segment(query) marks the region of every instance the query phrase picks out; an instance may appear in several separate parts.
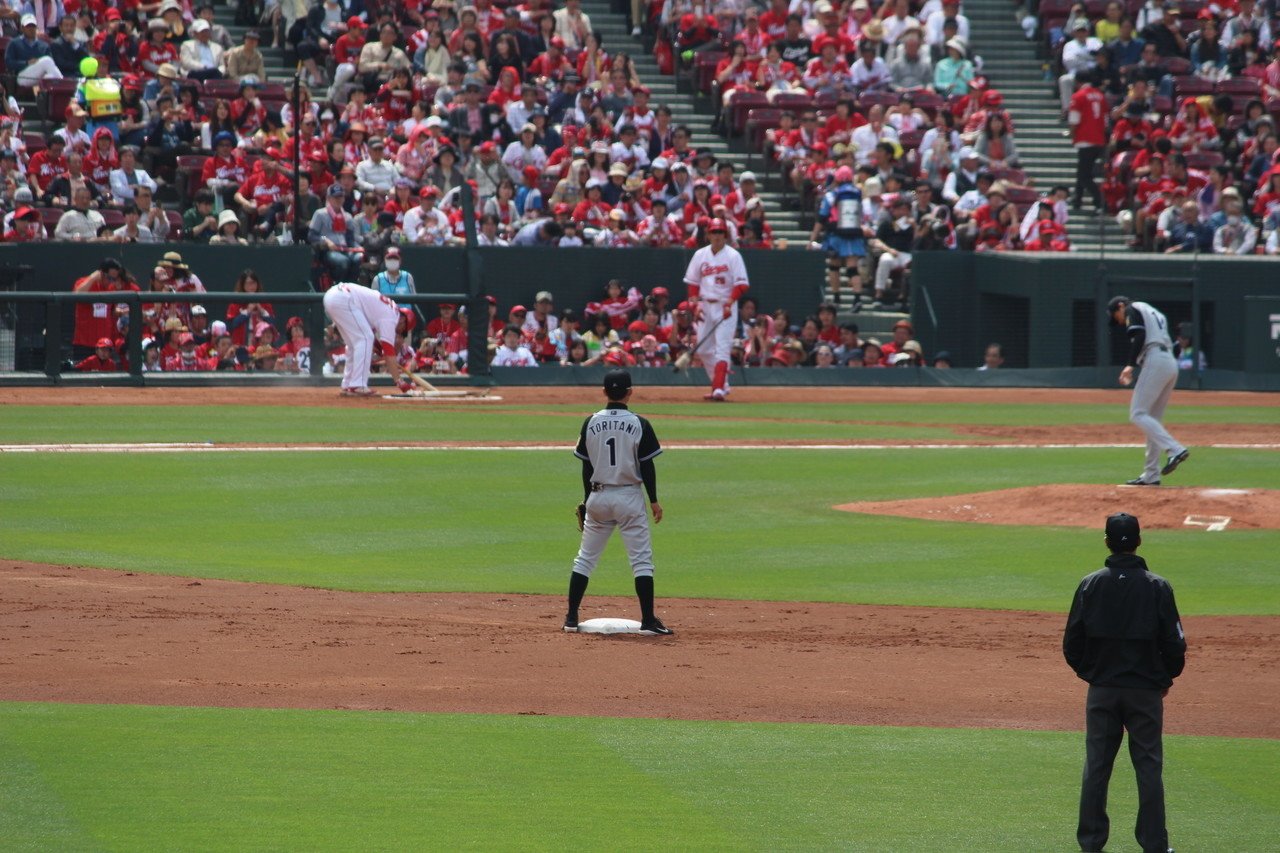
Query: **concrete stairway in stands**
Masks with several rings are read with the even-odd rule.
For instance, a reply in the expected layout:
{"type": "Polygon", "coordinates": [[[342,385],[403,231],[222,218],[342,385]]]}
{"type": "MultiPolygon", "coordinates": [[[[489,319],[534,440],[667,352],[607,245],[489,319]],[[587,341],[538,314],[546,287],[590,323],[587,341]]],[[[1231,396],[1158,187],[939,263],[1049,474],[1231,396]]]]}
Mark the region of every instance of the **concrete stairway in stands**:
{"type": "MultiPolygon", "coordinates": [[[[674,123],[686,125],[692,133],[692,145],[699,150],[710,150],[718,161],[729,160],[739,172],[750,168],[761,178],[759,194],[766,205],[767,215],[776,238],[788,240],[790,251],[805,251],[813,219],[802,219],[801,212],[794,209],[795,195],[790,193],[791,207],[784,206],[781,180],[775,171],[769,180],[764,179],[764,159],[758,153],[745,151],[741,140],[728,141],[710,129],[714,118],[713,106],[707,97],[680,90],[675,77],[662,75],[652,55],[644,52],[641,41],[631,37],[628,16],[608,0],[584,0],[582,8],[591,18],[593,29],[603,35],[603,47],[613,55],[622,50],[632,57],[642,81],[653,91],[652,104],[664,104],[672,110],[674,123]]],[[[906,315],[892,312],[868,311],[853,315],[849,290],[844,288],[840,322],[856,321],[863,335],[890,337],[893,323],[906,315]]],[[[804,283],[812,288],[816,305],[826,291],[825,275],[818,281],[804,283]]],[[[792,318],[795,323],[804,318],[792,318]]]]}
{"type": "MultiPolygon", "coordinates": [[[[1002,94],[1015,123],[1016,139],[1024,170],[1037,188],[1045,189],[1058,184],[1075,186],[1075,158],[1066,123],[1062,120],[1055,81],[1045,79],[1045,58],[1037,53],[1037,42],[1028,41],[1008,0],[965,0],[963,10],[971,25],[971,48],[983,61],[982,72],[1002,94]]],[[[1068,229],[1073,245],[1083,251],[1097,251],[1105,243],[1105,251],[1125,251],[1125,239],[1111,217],[1099,217],[1087,202],[1085,211],[1071,214],[1068,229]]]]}

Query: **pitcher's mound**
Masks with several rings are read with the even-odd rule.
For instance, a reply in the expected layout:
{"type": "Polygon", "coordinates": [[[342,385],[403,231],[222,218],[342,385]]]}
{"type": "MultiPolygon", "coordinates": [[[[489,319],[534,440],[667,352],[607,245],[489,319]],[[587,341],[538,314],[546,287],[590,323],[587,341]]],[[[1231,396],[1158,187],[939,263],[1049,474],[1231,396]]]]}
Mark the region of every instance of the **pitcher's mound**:
{"type": "Polygon", "coordinates": [[[834,507],[842,511],[946,521],[1023,526],[1070,526],[1102,529],[1106,516],[1123,511],[1139,517],[1143,529],[1169,529],[1192,528],[1214,531],[1237,529],[1280,529],[1280,492],[1272,490],[1193,487],[1134,487],[1105,485],[1053,484],[1023,488],[908,500],[847,503],[834,507]]]}

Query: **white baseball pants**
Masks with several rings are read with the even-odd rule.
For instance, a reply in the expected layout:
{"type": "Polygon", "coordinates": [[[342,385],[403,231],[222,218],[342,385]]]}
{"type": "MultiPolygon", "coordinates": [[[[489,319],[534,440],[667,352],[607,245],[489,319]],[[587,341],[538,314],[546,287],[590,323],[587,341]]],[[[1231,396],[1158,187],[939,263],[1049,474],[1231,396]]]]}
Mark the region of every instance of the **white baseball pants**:
{"type": "MultiPolygon", "coordinates": [[[[702,303],[702,317],[697,326],[697,341],[701,346],[697,354],[709,372],[713,372],[716,365],[722,362],[728,365],[731,361],[734,332],[737,327],[738,306],[736,302],[730,302],[730,316],[721,322],[725,301],[704,301],[702,303]],[[712,339],[706,343],[702,343],[709,334],[712,339]]],[[[724,382],[724,391],[728,393],[729,387],[727,375],[724,382]]]]}
{"type": "Polygon", "coordinates": [[[579,551],[574,561],[573,571],[587,577],[591,576],[615,528],[619,530],[634,576],[652,576],[654,572],[651,538],[643,485],[606,486],[600,491],[592,492],[586,502],[587,512],[579,551]]]}
{"type": "Polygon", "coordinates": [[[323,300],[324,309],[339,329],[346,347],[347,354],[341,387],[345,389],[366,388],[368,385],[374,341],[372,326],[355,297],[340,284],[332,287],[325,293],[323,300]]]}
{"type": "Polygon", "coordinates": [[[1145,354],[1131,400],[1130,420],[1143,431],[1146,437],[1145,464],[1142,479],[1152,481],[1160,479],[1161,453],[1165,451],[1172,457],[1186,449],[1177,442],[1163,426],[1162,419],[1178,377],[1178,365],[1172,354],[1152,347],[1145,354]]]}

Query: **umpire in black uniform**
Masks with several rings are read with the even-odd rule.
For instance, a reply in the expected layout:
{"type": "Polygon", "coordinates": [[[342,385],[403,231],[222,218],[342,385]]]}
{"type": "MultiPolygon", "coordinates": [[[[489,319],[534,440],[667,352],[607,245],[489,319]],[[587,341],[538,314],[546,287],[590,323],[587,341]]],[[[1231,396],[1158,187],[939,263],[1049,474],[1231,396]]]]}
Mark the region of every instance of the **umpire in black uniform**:
{"type": "Polygon", "coordinates": [[[1145,561],[1134,553],[1141,543],[1139,520],[1122,512],[1108,517],[1104,533],[1111,553],[1103,568],[1083,578],[1074,596],[1062,644],[1066,660],[1079,677],[1089,683],[1086,708],[1086,760],[1083,775],[1077,838],[1083,851],[1103,851],[1110,829],[1106,806],[1109,779],[1124,732],[1128,730],[1130,755],[1137,775],[1139,803],[1135,835],[1145,853],[1165,853],[1169,850],[1162,776],[1163,697],[1184,667],[1186,644],[1171,585],[1165,579],[1148,571],[1145,561]]]}

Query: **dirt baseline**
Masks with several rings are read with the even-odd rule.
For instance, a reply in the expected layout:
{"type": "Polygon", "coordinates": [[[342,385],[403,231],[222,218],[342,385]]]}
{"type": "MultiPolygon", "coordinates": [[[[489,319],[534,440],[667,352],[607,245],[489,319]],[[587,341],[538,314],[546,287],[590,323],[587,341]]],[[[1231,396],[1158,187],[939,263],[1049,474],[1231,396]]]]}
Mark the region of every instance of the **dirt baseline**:
{"type": "Polygon", "coordinates": [[[1239,489],[1192,487],[1140,487],[1063,484],[1052,484],[1039,486],[947,496],[890,501],[848,503],[836,506],[837,510],[933,520],[1020,526],[1068,526],[1100,529],[1107,514],[1123,511],[1138,517],[1144,529],[1200,529],[1208,531],[1280,528],[1280,491],[1261,489],[1239,489]]]}
{"type": "MultiPolygon", "coordinates": [[[[662,600],[659,613],[679,632],[673,639],[566,635],[558,630],[564,602],[556,596],[355,593],[4,562],[0,561],[0,699],[250,707],[338,708],[866,724],[1080,729],[1084,687],[1061,661],[1061,614],[803,603],[690,600],[662,600]]],[[[1280,693],[1280,619],[1271,617],[1194,617],[1185,621],[1192,648],[1186,675],[1177,682],[1166,709],[1166,730],[1173,733],[1280,738],[1272,697],[1280,693]]],[[[589,597],[582,616],[633,616],[633,600],[589,597]]]]}

